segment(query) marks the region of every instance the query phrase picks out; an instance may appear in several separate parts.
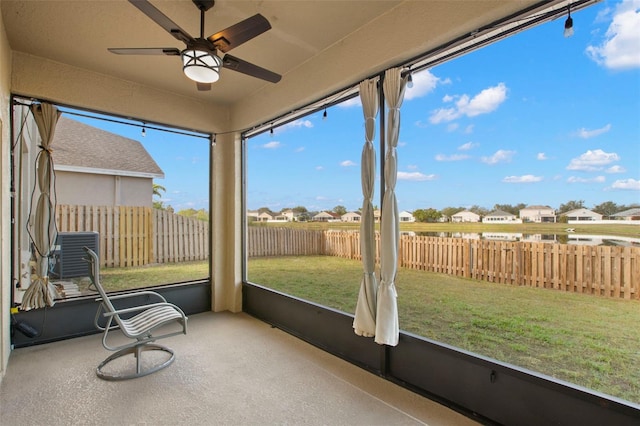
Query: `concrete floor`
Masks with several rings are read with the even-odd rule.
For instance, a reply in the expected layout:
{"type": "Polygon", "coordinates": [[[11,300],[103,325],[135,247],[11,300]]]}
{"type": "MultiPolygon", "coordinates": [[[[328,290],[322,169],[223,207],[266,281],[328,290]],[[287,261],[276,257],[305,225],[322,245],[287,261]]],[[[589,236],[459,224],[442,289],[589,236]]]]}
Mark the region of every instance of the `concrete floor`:
{"type": "Polygon", "coordinates": [[[109,383],[96,377],[94,368],[111,353],[102,348],[100,334],[14,350],[10,358],[7,372],[0,386],[0,425],[139,424],[240,425],[472,425],[476,423],[458,413],[388,382],[245,314],[205,313],[189,317],[189,333],[165,339],[163,343],[175,350],[177,360],[165,370],[138,379],[109,383]]]}

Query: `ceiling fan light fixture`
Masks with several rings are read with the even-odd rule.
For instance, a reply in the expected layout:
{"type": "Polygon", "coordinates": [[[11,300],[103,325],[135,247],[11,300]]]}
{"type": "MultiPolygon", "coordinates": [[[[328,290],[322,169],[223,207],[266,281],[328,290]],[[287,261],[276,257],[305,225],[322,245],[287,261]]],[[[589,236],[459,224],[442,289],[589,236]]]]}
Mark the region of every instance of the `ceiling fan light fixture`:
{"type": "Polygon", "coordinates": [[[219,72],[222,65],[222,61],[218,56],[207,51],[195,49],[184,49],[181,53],[183,64],[183,71],[186,76],[192,80],[201,83],[215,83],[219,78],[219,72]]]}

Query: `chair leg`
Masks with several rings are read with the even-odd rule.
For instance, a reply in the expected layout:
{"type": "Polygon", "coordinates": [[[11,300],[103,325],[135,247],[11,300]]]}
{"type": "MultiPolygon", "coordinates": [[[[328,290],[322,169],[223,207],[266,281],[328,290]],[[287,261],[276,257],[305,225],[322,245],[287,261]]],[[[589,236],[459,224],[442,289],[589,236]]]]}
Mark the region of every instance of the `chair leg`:
{"type": "Polygon", "coordinates": [[[111,381],[126,380],[148,375],[158,371],[170,365],[175,360],[175,356],[173,350],[161,345],[148,343],[134,346],[130,348],[126,348],[116,352],[107,358],[97,367],[96,372],[97,376],[102,379],[111,381]],[[132,353],[135,358],[135,373],[124,374],[120,374],[103,371],[103,368],[112,361],[132,353]],[[142,369],[142,353],[146,351],[162,351],[170,356],[167,360],[151,367],[145,370],[142,369]]]}

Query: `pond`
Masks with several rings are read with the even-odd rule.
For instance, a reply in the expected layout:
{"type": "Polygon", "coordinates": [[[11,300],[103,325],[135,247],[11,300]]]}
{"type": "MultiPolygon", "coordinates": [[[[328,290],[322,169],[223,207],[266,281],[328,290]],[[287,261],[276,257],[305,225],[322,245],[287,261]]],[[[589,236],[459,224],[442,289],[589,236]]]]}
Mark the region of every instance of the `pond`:
{"type": "Polygon", "coordinates": [[[466,232],[424,232],[402,231],[401,235],[427,236],[472,239],[478,239],[502,241],[543,242],[566,244],[581,245],[604,246],[619,246],[640,247],[640,238],[605,235],[571,234],[532,234],[520,233],[498,232],[484,232],[480,233],[466,232]]]}

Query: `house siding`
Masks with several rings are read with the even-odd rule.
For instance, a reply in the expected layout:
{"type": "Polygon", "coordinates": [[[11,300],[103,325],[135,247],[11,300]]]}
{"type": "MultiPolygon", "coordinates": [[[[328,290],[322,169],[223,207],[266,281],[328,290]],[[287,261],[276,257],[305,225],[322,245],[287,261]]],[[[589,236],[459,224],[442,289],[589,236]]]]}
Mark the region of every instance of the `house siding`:
{"type": "Polygon", "coordinates": [[[452,221],[455,222],[480,222],[480,216],[475,213],[467,211],[463,211],[458,213],[457,213],[452,216],[452,221]]]}
{"type": "Polygon", "coordinates": [[[56,191],[58,204],[81,205],[137,206],[152,207],[152,178],[138,178],[123,176],[101,175],[85,173],[80,174],[74,172],[56,171],[56,191]]]}
{"type": "Polygon", "coordinates": [[[547,206],[531,206],[526,208],[519,211],[519,215],[522,221],[525,222],[543,223],[544,222],[556,222],[556,215],[554,209],[547,206]]]}

